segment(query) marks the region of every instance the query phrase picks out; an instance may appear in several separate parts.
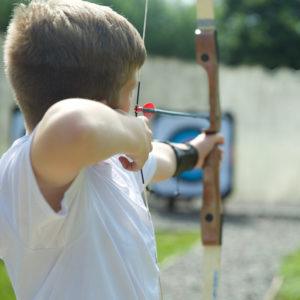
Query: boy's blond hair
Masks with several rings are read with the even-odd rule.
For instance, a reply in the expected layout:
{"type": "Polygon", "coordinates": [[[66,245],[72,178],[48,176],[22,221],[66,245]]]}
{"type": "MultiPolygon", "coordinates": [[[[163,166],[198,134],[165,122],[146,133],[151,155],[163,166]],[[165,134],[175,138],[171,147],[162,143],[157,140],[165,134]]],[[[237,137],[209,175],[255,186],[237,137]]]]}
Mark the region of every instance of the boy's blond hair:
{"type": "Polygon", "coordinates": [[[24,115],[28,127],[33,129],[41,119],[50,106],[63,99],[78,97],[100,101],[106,100],[111,107],[116,107],[120,90],[136,69],[140,67],[144,62],[146,55],[143,41],[137,31],[126,19],[107,7],[79,0],[34,0],[27,5],[22,4],[17,7],[9,27],[5,43],[5,62],[7,73],[14,90],[17,101],[24,115]]]}

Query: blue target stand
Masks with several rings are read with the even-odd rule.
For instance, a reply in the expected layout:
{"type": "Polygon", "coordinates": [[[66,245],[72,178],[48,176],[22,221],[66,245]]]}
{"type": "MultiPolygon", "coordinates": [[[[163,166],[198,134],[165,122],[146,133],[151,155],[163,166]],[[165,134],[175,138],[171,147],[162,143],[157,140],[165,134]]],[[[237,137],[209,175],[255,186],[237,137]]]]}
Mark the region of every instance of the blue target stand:
{"type": "MultiPolygon", "coordinates": [[[[169,210],[173,209],[177,200],[188,200],[196,198],[201,198],[203,190],[203,178],[204,174],[202,169],[194,169],[194,170],[183,172],[177,177],[151,185],[149,190],[155,194],[159,198],[164,198],[168,200],[169,210]]],[[[176,143],[180,143],[188,141],[192,139],[209,127],[209,123],[208,119],[198,118],[174,117],[166,115],[157,115],[152,122],[152,127],[154,139],[160,141],[167,141],[176,143]]],[[[234,117],[229,113],[223,113],[222,117],[221,132],[225,139],[225,144],[221,146],[224,152],[220,170],[220,189],[222,200],[229,196],[233,188],[233,170],[234,146],[234,117]]]]}

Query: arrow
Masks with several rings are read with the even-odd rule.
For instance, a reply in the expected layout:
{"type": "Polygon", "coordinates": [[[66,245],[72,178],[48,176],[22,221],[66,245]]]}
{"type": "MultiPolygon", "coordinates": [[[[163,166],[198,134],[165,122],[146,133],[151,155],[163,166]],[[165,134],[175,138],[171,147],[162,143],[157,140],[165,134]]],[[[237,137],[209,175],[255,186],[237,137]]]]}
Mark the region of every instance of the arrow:
{"type": "Polygon", "coordinates": [[[209,115],[204,113],[194,113],[180,112],[168,110],[158,109],[154,107],[156,106],[152,103],[150,102],[148,103],[147,103],[142,106],[137,105],[135,108],[135,113],[140,113],[140,112],[144,114],[144,116],[150,119],[152,118],[154,114],[161,114],[175,116],[187,117],[192,118],[196,118],[208,120],[209,119],[209,115]]]}

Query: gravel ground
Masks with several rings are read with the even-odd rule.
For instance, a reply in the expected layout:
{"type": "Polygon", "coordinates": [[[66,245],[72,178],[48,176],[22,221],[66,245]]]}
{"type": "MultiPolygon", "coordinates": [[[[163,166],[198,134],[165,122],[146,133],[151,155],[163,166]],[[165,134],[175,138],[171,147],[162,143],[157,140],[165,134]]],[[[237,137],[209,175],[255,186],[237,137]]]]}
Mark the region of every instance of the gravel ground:
{"type": "MultiPolygon", "coordinates": [[[[283,257],[292,251],[300,248],[300,204],[288,204],[230,202],[226,205],[225,212],[222,253],[222,278],[219,299],[226,300],[263,300],[266,293],[270,287],[273,277],[277,275],[278,268],[283,257]]],[[[180,300],[185,299],[189,300],[200,299],[201,267],[201,247],[199,243],[183,256],[171,259],[164,264],[161,269],[161,276],[164,299],[180,300]]],[[[156,228],[175,229],[199,229],[199,200],[187,205],[179,204],[175,213],[167,212],[162,203],[157,201],[151,201],[152,218],[156,228]]]]}

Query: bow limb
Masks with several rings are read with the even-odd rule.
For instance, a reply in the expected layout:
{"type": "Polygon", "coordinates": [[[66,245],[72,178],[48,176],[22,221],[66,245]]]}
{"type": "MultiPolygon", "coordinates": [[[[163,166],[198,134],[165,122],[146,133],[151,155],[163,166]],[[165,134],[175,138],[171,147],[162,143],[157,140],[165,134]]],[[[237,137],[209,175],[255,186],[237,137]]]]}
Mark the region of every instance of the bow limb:
{"type": "MultiPolygon", "coordinates": [[[[221,153],[218,147],[215,147],[206,160],[204,164],[204,174],[203,203],[201,211],[201,218],[202,240],[204,249],[203,262],[202,295],[202,300],[214,300],[218,299],[218,291],[220,280],[221,252],[222,234],[222,212],[219,182],[219,173],[221,153]]],[[[219,98],[218,73],[218,60],[216,31],[214,21],[214,11],[213,0],[197,0],[197,19],[196,40],[196,57],[197,63],[203,67],[207,73],[209,89],[210,125],[205,134],[213,134],[219,132],[221,124],[221,112],[219,98]]]]}

